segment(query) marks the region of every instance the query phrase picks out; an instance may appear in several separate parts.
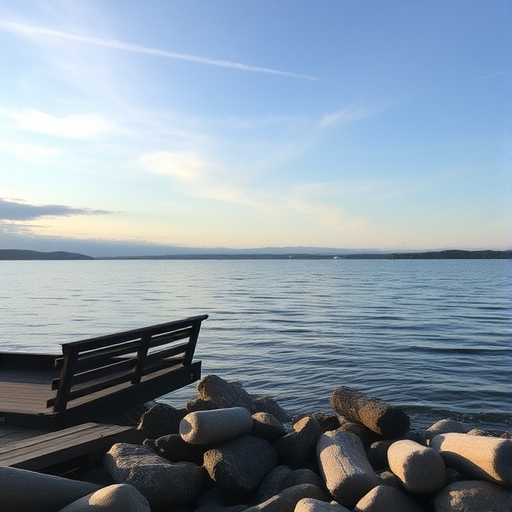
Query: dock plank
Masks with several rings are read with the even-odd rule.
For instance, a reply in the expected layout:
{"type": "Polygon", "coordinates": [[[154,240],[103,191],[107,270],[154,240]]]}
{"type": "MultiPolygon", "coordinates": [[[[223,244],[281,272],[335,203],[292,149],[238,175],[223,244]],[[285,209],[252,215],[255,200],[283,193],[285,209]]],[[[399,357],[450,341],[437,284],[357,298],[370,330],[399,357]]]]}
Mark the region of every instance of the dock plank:
{"type": "Polygon", "coordinates": [[[93,423],[91,422],[72,427],[55,432],[49,433],[2,445],[0,449],[0,466],[8,466],[37,471],[83,456],[91,456],[95,454],[108,451],[112,445],[118,442],[135,442],[136,435],[134,427],[93,423]]]}

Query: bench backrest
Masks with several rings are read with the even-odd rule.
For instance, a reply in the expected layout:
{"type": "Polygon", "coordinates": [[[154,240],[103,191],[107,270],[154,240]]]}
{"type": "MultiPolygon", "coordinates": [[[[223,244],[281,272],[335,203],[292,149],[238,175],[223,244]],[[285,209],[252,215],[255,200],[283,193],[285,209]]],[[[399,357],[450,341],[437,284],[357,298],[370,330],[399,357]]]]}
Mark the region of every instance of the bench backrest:
{"type": "Polygon", "coordinates": [[[150,378],[152,374],[158,374],[191,364],[193,357],[202,321],[209,315],[202,315],[181,320],[94,338],[61,345],[63,356],[56,359],[56,366],[60,371],[60,377],[52,382],[52,389],[57,391],[56,396],[47,402],[47,407],[53,407],[54,413],[63,412],[72,401],[84,398],[120,385],[136,386],[141,384],[145,377],[150,378]]]}

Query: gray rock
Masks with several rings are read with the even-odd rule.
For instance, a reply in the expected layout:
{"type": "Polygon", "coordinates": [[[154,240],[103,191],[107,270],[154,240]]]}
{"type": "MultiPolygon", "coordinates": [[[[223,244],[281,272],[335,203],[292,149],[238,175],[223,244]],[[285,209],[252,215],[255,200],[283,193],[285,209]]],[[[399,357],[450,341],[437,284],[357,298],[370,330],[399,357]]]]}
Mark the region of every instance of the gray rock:
{"type": "Polygon", "coordinates": [[[252,413],[263,412],[271,414],[279,421],[286,424],[292,422],[292,418],[277,402],[274,398],[268,395],[260,394],[258,395],[251,395],[252,403],[252,413]]]}
{"type": "Polygon", "coordinates": [[[310,469],[306,468],[301,468],[293,470],[286,476],[282,482],[280,491],[290,487],[294,487],[298,485],[307,484],[313,485],[325,491],[325,484],[322,478],[316,473],[310,469]]]}
{"type": "Polygon", "coordinates": [[[439,452],[447,465],[472,478],[483,479],[502,484],[512,486],[512,440],[493,437],[479,436],[457,433],[438,434],[431,441],[430,446],[439,452]]]}
{"type": "Polygon", "coordinates": [[[317,445],[317,454],[321,473],[328,489],[337,502],[348,508],[352,507],[368,492],[374,487],[380,484],[380,480],[374,472],[368,460],[362,443],[358,437],[349,432],[332,431],[322,434],[317,445]]]}
{"type": "Polygon", "coordinates": [[[172,462],[180,462],[187,461],[199,465],[203,465],[203,455],[207,448],[200,446],[190,444],[183,440],[179,434],[170,434],[172,435],[163,436],[155,440],[154,441],[154,450],[166,459],[172,462]]]}
{"type": "Polygon", "coordinates": [[[328,501],[329,497],[320,489],[310,484],[304,484],[285,489],[280,493],[259,504],[246,509],[247,512],[294,512],[296,506],[299,501],[304,498],[314,498],[320,500],[328,501]]]}
{"type": "Polygon", "coordinates": [[[403,492],[395,488],[384,485],[379,485],[367,493],[354,507],[353,512],[422,512],[424,509],[409,496],[403,492]]]}
{"type": "Polygon", "coordinates": [[[204,469],[189,462],[172,463],[145,447],[123,443],[116,443],[104,457],[104,466],[117,483],[126,483],[132,485],[142,494],[146,497],[152,507],[168,507],[173,505],[191,502],[204,492],[206,484],[206,475],[204,469]]]}
{"type": "Polygon", "coordinates": [[[117,512],[121,511],[126,512],[152,512],[148,502],[144,496],[132,486],[125,484],[116,484],[105,487],[74,502],[59,511],[62,512],[117,512]]]}
{"type": "Polygon", "coordinates": [[[308,415],[316,420],[320,426],[323,432],[339,429],[340,425],[339,417],[335,414],[323,412],[314,412],[308,415]]]}
{"type": "Polygon", "coordinates": [[[377,434],[361,423],[356,423],[352,421],[349,421],[345,418],[340,416],[338,420],[340,424],[338,431],[343,431],[350,432],[358,436],[360,440],[364,443],[368,444],[383,438],[378,434],[377,434]]]}
{"type": "Polygon", "coordinates": [[[366,451],[367,453],[368,459],[374,470],[383,470],[389,467],[388,463],[387,454],[390,445],[396,441],[388,440],[380,440],[372,443],[366,451]]]}
{"type": "Polygon", "coordinates": [[[434,493],[440,490],[445,484],[446,477],[445,472],[445,466],[443,460],[437,451],[419,444],[410,440],[399,440],[392,444],[388,450],[388,460],[390,469],[397,477],[404,488],[408,491],[414,493],[434,493]]]}
{"type": "Polygon", "coordinates": [[[257,489],[257,493],[261,501],[262,501],[278,494],[282,491],[284,487],[283,483],[288,476],[293,472],[287,465],[280,465],[275,467],[266,475],[257,489]]]}
{"type": "Polygon", "coordinates": [[[476,480],[478,481],[467,481],[457,482],[443,488],[434,498],[435,512],[512,512],[512,495],[511,490],[490,482],[476,480]]]}
{"type": "Polygon", "coordinates": [[[205,452],[204,457],[204,466],[213,481],[222,489],[237,493],[249,492],[255,490],[266,476],[277,463],[277,458],[274,448],[266,440],[252,436],[246,435],[222,444],[205,452]]]}
{"type": "Polygon", "coordinates": [[[213,410],[192,412],[186,415],[180,422],[179,432],[183,440],[190,444],[199,445],[208,445],[225,442],[250,433],[253,426],[253,419],[250,413],[246,408],[240,407],[232,407],[213,410]]]}
{"type": "Polygon", "coordinates": [[[212,410],[222,408],[218,404],[211,400],[205,400],[199,397],[195,397],[187,401],[186,408],[187,412],[192,412],[204,410],[212,410]]]}
{"type": "Polygon", "coordinates": [[[82,482],[56,476],[43,474],[21,469],[0,466],[0,511],[5,512],[25,512],[48,511],[57,511],[77,500],[102,488],[98,485],[86,482],[82,482]]]}
{"type": "Polygon", "coordinates": [[[198,383],[197,388],[200,397],[204,400],[215,402],[220,408],[243,407],[252,413],[252,401],[251,397],[243,388],[239,383],[229,382],[216,375],[208,375],[198,383]]]}
{"type": "Polygon", "coordinates": [[[348,509],[334,502],[329,503],[327,502],[312,498],[302,498],[297,504],[295,508],[294,512],[350,512],[348,509]]]}
{"type": "Polygon", "coordinates": [[[274,447],[280,460],[293,467],[299,467],[314,459],[318,440],[322,434],[322,431],[316,420],[310,417],[304,417],[293,425],[293,431],[280,438],[274,443],[274,447]]]}
{"type": "Polygon", "coordinates": [[[145,439],[155,439],[168,434],[179,433],[179,426],[181,419],[185,416],[186,412],[183,408],[179,410],[167,404],[162,403],[158,403],[143,414],[137,427],[137,436],[141,441],[145,439]]]}
{"type": "Polygon", "coordinates": [[[434,437],[439,434],[448,433],[467,433],[467,428],[463,424],[457,421],[450,419],[441,419],[429,427],[425,432],[425,437],[428,443],[434,437]]]}
{"type": "Polygon", "coordinates": [[[252,415],[253,421],[253,425],[251,435],[265,439],[271,442],[285,435],[286,434],[286,430],[282,423],[275,418],[272,414],[264,412],[257,412],[252,415]]]}
{"type": "Polygon", "coordinates": [[[331,394],[331,405],[336,413],[350,421],[358,422],[362,423],[371,430],[383,436],[394,439],[399,438],[409,431],[410,425],[410,419],[402,409],[394,407],[378,399],[369,397],[355,390],[345,387],[339,387],[331,394]]]}

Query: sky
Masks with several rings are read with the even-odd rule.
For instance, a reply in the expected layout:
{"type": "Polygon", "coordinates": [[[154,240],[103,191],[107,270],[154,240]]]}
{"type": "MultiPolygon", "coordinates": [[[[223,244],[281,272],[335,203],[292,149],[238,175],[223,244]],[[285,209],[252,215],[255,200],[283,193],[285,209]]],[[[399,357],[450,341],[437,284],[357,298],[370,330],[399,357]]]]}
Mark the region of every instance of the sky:
{"type": "Polygon", "coordinates": [[[512,4],[509,0],[211,0],[207,2],[194,0],[0,0],[0,249],[73,250],[94,256],[165,254],[172,248],[320,247],[391,250],[468,249],[506,249],[512,246],[511,90],[512,4]]]}

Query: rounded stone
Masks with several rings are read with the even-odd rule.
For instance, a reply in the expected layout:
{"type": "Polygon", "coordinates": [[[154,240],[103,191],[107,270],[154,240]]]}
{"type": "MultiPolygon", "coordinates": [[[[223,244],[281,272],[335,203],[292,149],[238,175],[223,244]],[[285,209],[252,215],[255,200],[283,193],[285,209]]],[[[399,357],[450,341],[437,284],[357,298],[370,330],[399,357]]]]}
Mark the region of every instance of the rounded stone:
{"type": "Polygon", "coordinates": [[[446,469],[443,460],[437,451],[410,440],[400,440],[392,444],[388,449],[387,453],[389,466],[391,470],[397,477],[404,488],[408,491],[414,493],[431,493],[439,491],[445,484],[446,476],[446,469]]]}

